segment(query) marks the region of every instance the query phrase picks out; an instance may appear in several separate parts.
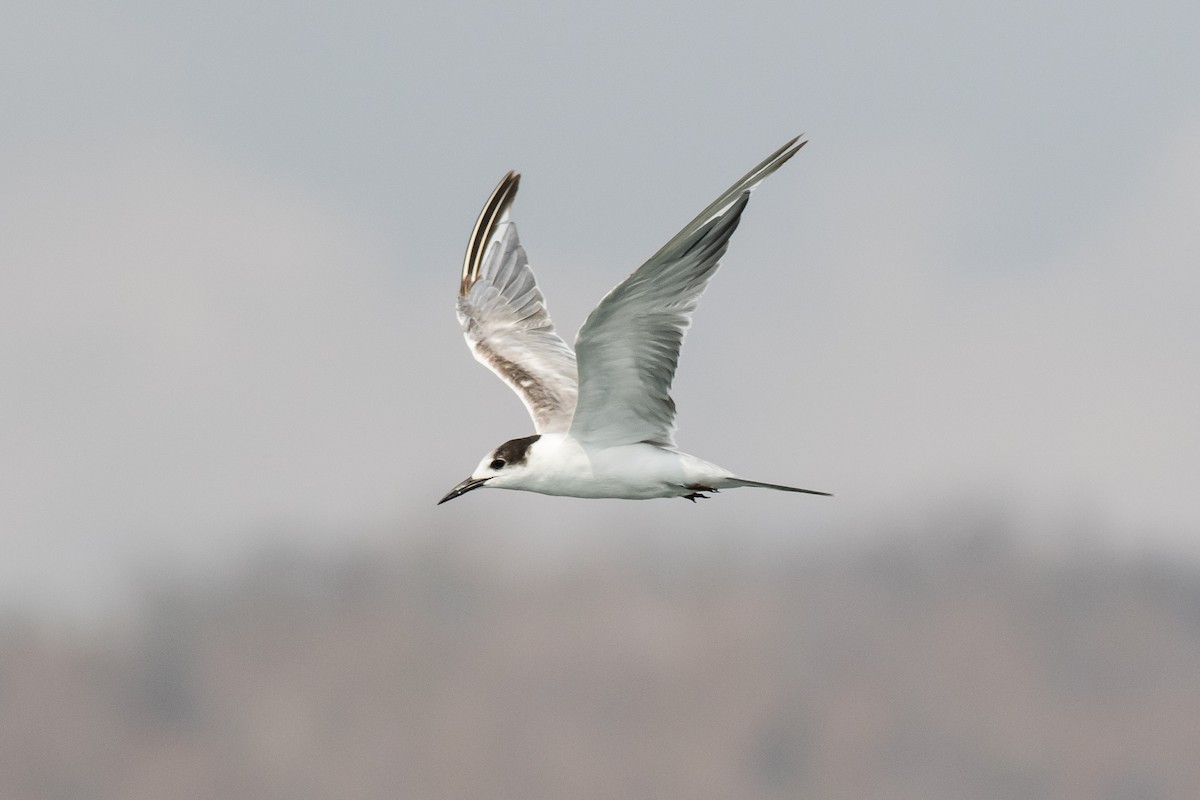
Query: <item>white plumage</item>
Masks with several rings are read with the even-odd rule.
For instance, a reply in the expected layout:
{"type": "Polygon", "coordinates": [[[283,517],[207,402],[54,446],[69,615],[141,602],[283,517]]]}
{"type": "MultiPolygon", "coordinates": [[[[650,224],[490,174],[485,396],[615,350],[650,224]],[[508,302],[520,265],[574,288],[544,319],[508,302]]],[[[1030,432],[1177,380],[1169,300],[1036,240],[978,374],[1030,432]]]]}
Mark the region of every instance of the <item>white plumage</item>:
{"type": "Polygon", "coordinates": [[[458,298],[458,315],[470,351],[513,389],[528,409],[538,435],[509,440],[489,453],[470,476],[439,501],[445,502],[479,487],[505,488],[568,496],[627,498],[684,497],[693,500],[724,488],[752,486],[815,494],[827,493],[741,479],[729,471],[675,449],[675,405],[669,393],[682,341],[702,292],[718,266],[754,188],[807,143],[796,136],[727,190],[600,302],[581,327],[573,351],[556,332],[509,214],[521,178],[514,171],[505,175],[485,204],[469,240],[458,298]]]}

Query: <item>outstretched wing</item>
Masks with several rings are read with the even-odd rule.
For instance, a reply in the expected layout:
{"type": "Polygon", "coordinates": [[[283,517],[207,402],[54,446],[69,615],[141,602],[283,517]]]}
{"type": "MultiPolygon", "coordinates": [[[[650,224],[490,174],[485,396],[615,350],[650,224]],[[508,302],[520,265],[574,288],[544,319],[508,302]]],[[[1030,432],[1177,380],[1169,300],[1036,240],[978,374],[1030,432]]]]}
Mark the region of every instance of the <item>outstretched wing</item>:
{"type": "Polygon", "coordinates": [[[518,236],[515,224],[509,221],[509,209],[517,192],[520,176],[511,170],[498,184],[480,214],[468,243],[456,311],[466,340],[475,358],[494,372],[517,393],[531,415],[538,433],[566,431],[569,427],[577,397],[576,355],[556,332],[518,236]]]}
{"type": "Polygon", "coordinates": [[[643,442],[674,448],[675,406],[669,394],[682,340],[703,289],[716,270],[754,187],[789,159],[806,143],[796,136],[721,195],[629,277],[610,292],[589,316],[575,340],[579,374],[578,400],[570,430],[572,437],[609,446],[643,442]]]}

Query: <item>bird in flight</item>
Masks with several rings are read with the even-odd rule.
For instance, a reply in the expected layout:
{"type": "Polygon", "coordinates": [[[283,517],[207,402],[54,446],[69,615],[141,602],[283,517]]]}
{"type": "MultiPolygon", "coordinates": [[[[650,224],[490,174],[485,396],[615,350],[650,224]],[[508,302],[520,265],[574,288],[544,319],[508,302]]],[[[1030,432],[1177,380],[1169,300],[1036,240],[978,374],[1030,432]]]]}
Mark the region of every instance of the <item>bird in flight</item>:
{"type": "Polygon", "coordinates": [[[579,330],[573,350],[556,332],[509,213],[521,178],[511,171],[501,179],[478,217],[468,242],[456,311],[470,351],[517,393],[532,417],[536,434],[507,441],[490,451],[470,475],[440,500],[439,505],[479,488],[499,488],[577,497],[644,499],[679,496],[694,501],[718,490],[745,486],[829,496],[824,492],[744,479],[723,468],[678,450],[674,438],[676,409],[670,391],[684,334],[700,297],[719,264],[754,188],[807,144],[798,135],[730,187],[600,302],[579,330]]]}

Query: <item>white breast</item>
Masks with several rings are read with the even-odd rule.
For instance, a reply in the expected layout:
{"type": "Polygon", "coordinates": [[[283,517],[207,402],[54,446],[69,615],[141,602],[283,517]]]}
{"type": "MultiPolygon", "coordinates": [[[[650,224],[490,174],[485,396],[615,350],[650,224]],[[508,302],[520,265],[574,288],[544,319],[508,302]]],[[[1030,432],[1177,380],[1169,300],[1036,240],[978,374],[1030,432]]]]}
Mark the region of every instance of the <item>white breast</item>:
{"type": "Polygon", "coordinates": [[[730,476],[729,472],[692,456],[641,443],[608,448],[587,447],[566,434],[545,434],[531,449],[527,469],[522,476],[521,489],[548,494],[595,498],[645,499],[682,496],[691,485],[712,485],[730,476]]]}

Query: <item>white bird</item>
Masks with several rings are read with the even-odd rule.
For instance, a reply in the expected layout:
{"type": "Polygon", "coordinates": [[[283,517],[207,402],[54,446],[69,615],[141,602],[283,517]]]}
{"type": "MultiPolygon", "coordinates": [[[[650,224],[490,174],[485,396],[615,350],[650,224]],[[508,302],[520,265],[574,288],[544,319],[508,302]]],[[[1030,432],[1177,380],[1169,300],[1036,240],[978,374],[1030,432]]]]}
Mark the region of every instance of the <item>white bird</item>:
{"type": "Polygon", "coordinates": [[[669,394],[683,337],[699,298],[717,268],[754,188],[807,144],[798,135],[729,188],[599,303],[577,334],[574,351],[557,335],[509,213],[519,185],[519,175],[510,171],[499,183],[482,209],[468,242],[456,311],[471,353],[515,390],[532,417],[537,434],[510,440],[486,454],[472,474],[441,499],[440,504],[479,488],[499,488],[587,498],[702,498],[721,489],[749,486],[822,495],[828,493],[744,479],[719,466],[677,450],[674,439],[676,407],[669,394]]]}

